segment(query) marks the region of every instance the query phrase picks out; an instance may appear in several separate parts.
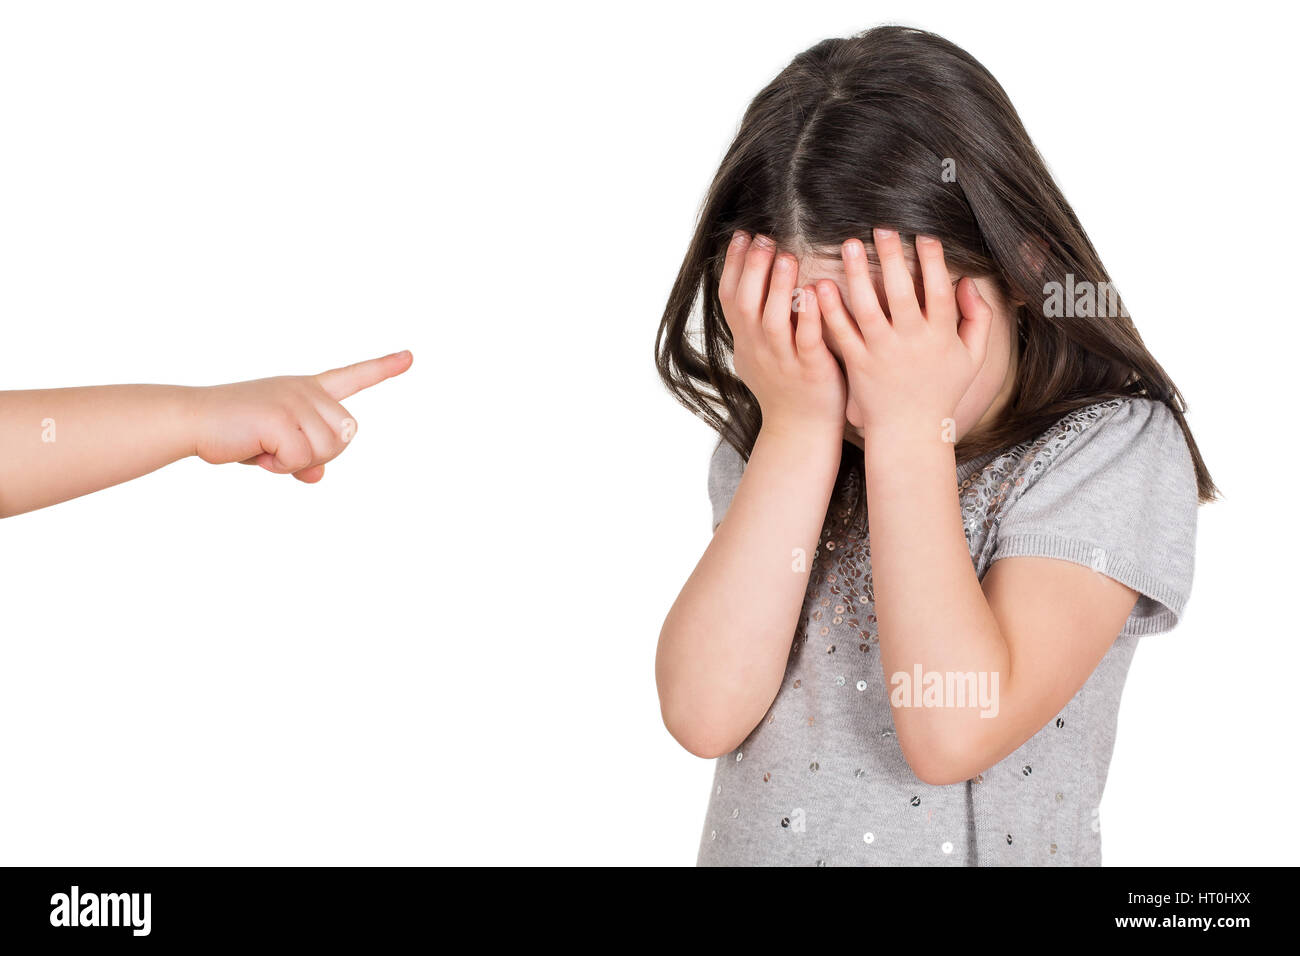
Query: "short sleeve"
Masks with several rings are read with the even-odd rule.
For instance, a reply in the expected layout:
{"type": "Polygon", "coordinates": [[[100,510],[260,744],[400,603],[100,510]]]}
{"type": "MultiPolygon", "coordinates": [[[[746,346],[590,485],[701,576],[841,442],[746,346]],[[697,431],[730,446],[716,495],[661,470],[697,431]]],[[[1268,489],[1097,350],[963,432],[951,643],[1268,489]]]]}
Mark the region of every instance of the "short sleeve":
{"type": "Polygon", "coordinates": [[[725,440],[720,440],[711,457],[708,474],[708,490],[712,508],[712,525],[714,529],[721,523],[739,484],[744,468],[744,462],[739,453],[725,440]]]}
{"type": "Polygon", "coordinates": [[[1041,556],[1067,560],[1090,567],[1139,592],[1139,600],[1120,634],[1134,636],[1164,632],[1175,626],[1188,599],[1193,577],[1198,491],[1194,466],[1185,438],[1171,410],[1165,404],[1142,398],[1128,400],[1080,433],[1006,510],[1000,520],[992,560],[1016,556],[1041,556]]]}

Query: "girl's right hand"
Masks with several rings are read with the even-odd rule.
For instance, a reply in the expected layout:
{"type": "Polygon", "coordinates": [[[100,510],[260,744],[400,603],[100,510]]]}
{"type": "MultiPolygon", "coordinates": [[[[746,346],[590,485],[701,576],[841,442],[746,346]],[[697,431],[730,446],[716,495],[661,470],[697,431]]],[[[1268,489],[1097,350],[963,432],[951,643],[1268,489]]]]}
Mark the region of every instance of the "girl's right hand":
{"type": "Polygon", "coordinates": [[[842,435],[846,417],[847,386],[839,367],[824,341],[822,320],[815,290],[811,286],[801,290],[797,301],[794,296],[799,261],[787,252],[777,255],[774,242],[765,235],[751,236],[738,230],[729,245],[719,286],[719,301],[733,339],[735,372],[758,400],[762,413],[763,429],[792,430],[826,429],[842,435]]]}

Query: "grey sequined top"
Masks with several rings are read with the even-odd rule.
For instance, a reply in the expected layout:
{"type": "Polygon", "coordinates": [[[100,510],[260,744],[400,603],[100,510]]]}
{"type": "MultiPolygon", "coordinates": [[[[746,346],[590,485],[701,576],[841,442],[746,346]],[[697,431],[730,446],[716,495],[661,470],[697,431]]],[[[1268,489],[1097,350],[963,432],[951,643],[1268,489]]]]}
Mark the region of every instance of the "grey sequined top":
{"type": "MultiPolygon", "coordinates": [[[[972,561],[980,579],[1000,557],[1033,555],[1060,558],[1091,567],[1140,592],[1140,599],[1118,638],[1083,687],[1056,717],[1011,755],[972,780],[948,786],[928,786],[914,776],[897,743],[879,650],[873,602],[869,541],[852,527],[845,488],[834,494],[811,568],[809,584],[783,683],[766,716],[736,750],[718,759],[698,856],[699,865],[1100,865],[1099,807],[1113,746],[1121,689],[1139,636],[1169,630],[1176,622],[1190,593],[1198,493],[1191,456],[1176,420],[1166,406],[1142,398],[1106,400],[1069,414],[1037,439],[959,466],[956,477],[972,561]]],[[[721,521],[743,473],[743,459],[724,442],[714,452],[708,481],[715,525],[721,521]]]]}

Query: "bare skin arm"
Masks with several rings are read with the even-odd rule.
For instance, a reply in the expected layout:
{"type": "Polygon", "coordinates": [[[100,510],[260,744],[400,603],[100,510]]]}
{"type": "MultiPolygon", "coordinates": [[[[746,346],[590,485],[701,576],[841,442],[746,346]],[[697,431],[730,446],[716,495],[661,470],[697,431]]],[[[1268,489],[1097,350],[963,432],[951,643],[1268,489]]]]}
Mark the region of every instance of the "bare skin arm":
{"type": "Polygon", "coordinates": [[[203,388],[156,385],[126,385],[0,392],[0,518],[42,508],[133,479],[194,454],[211,463],[245,462],[313,484],[323,476],[325,464],[343,451],[357,427],[340,400],[409,368],[412,358],[406,351],[313,376],[281,377],[203,388]]]}
{"type": "Polygon", "coordinates": [[[757,724],[779,690],[808,579],[808,572],[835,480],[841,453],[846,397],[844,378],[822,339],[815,296],[807,289],[808,311],[791,312],[798,262],[789,254],[776,258],[771,240],[739,234],[732,241],[718,292],[736,344],[736,371],[759,400],[764,423],[728,513],[664,621],[655,668],[665,726],[687,750],[706,758],[733,750],[757,724]]]}
{"type": "Polygon", "coordinates": [[[992,315],[971,279],[963,278],[953,290],[938,241],[917,239],[927,308],[921,311],[896,232],[875,230],[888,305],[887,317],[870,282],[861,245],[852,239],[843,249],[853,313],[846,310],[834,282],[817,284],[827,325],[844,355],[847,373],[864,414],[864,461],[877,618],[885,677],[914,671],[997,675],[997,713],[986,718],[976,706],[894,706],[894,719],[902,752],[919,778],[933,784],[957,783],[995,764],[1044,726],[1079,690],[1121,630],[1138,597],[1135,591],[1087,568],[1054,559],[1025,557],[998,561],[980,582],[975,573],[960,518],[953,445],[941,436],[983,359],[992,315]]]}

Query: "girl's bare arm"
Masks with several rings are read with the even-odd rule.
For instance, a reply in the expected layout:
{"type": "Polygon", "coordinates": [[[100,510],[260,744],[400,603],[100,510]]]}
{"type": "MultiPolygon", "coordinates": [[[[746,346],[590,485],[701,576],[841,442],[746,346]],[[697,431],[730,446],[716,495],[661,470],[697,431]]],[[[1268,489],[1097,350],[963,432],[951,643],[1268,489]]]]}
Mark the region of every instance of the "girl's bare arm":
{"type": "Polygon", "coordinates": [[[759,435],[746,470],[725,517],[669,613],[661,631],[657,661],[657,677],[665,725],[688,751],[707,758],[729,752],[757,725],[779,690],[808,581],[808,574],[839,464],[842,432],[783,434],[764,429],[759,435]]]}
{"type": "Polygon", "coordinates": [[[1138,597],[1136,591],[1088,569],[1051,558],[1019,557],[997,562],[981,582],[976,575],[961,521],[953,444],[942,437],[960,399],[984,360],[992,313],[970,278],[961,279],[954,292],[938,241],[919,236],[915,244],[923,275],[925,310],[921,309],[896,231],[877,229],[873,238],[881,263],[889,316],[882,309],[869,276],[861,243],[850,239],[843,251],[852,310],[846,310],[834,282],[818,283],[823,315],[845,358],[847,372],[866,419],[864,461],[876,613],[886,681],[915,672],[982,675],[998,691],[992,713],[976,706],[893,706],[894,721],[903,754],[918,777],[931,784],[955,784],[985,770],[1019,747],[1050,720],[1082,686],[1121,630],[1138,597]]]}
{"type": "Polygon", "coordinates": [[[802,298],[807,310],[791,313],[798,262],[790,255],[777,256],[769,239],[738,234],[732,239],[718,294],[735,343],[736,372],[759,400],[764,423],[727,514],[663,623],[655,669],[665,726],[688,751],[708,758],[732,750],[758,724],[779,689],[808,581],[808,574],[839,465],[845,416],[846,388],[837,364],[823,342],[820,313],[810,287],[802,298]]]}

